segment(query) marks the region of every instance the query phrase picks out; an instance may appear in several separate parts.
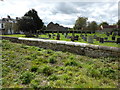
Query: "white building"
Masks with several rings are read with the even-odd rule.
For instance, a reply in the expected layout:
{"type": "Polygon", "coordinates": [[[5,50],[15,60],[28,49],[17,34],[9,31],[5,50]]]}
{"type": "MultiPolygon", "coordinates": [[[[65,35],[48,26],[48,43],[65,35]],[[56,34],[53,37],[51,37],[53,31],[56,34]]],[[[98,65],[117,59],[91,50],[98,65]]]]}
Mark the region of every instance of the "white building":
{"type": "MultiPolygon", "coordinates": [[[[14,33],[21,33],[21,31],[18,30],[18,27],[16,23],[17,23],[16,19],[11,19],[11,18],[2,18],[2,19],[0,19],[0,32],[2,32],[2,34],[14,34],[14,33]]],[[[0,34],[1,34],[1,33],[0,34]]]]}

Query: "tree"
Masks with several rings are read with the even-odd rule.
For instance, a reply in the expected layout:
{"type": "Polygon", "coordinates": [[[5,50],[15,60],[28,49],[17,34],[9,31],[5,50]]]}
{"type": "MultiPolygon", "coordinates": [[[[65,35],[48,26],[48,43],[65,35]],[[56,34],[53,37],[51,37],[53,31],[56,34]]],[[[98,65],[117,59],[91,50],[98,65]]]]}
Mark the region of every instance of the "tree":
{"type": "Polygon", "coordinates": [[[33,34],[37,32],[36,31],[35,23],[32,17],[27,17],[26,16],[22,17],[22,18],[18,20],[18,28],[22,31],[23,31],[26,36],[27,37],[31,37],[35,35],[33,34]]]}
{"type": "Polygon", "coordinates": [[[82,30],[86,27],[87,23],[87,19],[89,18],[83,17],[78,17],[78,18],[75,23],[74,28],[75,29],[79,30],[82,29],[82,30]]]}
{"type": "Polygon", "coordinates": [[[41,32],[41,28],[42,29],[44,24],[40,18],[39,17],[36,10],[32,9],[33,10],[29,10],[20,20],[18,20],[19,25],[19,29],[24,32],[27,36],[32,36],[35,34],[38,36],[37,33],[40,29],[41,32]],[[27,34],[28,34],[29,35],[27,35],[27,34]]]}
{"type": "Polygon", "coordinates": [[[101,26],[106,26],[110,25],[106,22],[103,22],[99,24],[99,26],[103,25],[101,26]]]}
{"type": "Polygon", "coordinates": [[[42,28],[44,24],[40,18],[39,17],[36,10],[34,9],[30,10],[23,16],[27,16],[32,17],[35,23],[36,30],[38,30],[42,29],[42,28]]]}
{"type": "Polygon", "coordinates": [[[96,22],[97,21],[93,21],[88,23],[88,28],[90,31],[94,31],[97,30],[98,26],[96,22]]]}

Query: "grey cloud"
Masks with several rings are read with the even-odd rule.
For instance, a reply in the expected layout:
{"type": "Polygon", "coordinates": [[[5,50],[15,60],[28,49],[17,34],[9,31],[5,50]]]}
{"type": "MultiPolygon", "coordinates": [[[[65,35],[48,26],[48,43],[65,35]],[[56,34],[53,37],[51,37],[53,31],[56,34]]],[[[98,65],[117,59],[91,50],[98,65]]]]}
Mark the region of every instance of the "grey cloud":
{"type": "Polygon", "coordinates": [[[58,3],[54,10],[51,12],[54,14],[62,13],[63,14],[72,14],[79,13],[79,11],[70,3],[66,3],[62,2],[64,3],[58,3]]]}

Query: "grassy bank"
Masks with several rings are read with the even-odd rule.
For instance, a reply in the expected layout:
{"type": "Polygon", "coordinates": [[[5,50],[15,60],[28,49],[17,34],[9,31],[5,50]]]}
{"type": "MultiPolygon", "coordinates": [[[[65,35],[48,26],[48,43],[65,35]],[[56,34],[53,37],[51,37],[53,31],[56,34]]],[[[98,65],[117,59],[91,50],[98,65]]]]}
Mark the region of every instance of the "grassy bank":
{"type": "Polygon", "coordinates": [[[113,88],[117,87],[118,81],[118,58],[109,58],[111,57],[105,58],[92,58],[84,56],[72,54],[72,53],[57,51],[53,51],[49,49],[48,50],[32,46],[29,46],[21,44],[12,43],[8,41],[4,40],[3,40],[1,45],[0,46],[2,46],[2,78],[3,84],[2,86],[6,88],[54,88],[103,88],[113,88]]]}

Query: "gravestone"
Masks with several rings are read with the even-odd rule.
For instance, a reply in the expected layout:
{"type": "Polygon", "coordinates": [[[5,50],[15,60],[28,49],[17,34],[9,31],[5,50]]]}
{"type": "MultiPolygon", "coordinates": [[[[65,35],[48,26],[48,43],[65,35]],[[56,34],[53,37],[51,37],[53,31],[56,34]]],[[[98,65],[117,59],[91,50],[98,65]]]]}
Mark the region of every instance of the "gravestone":
{"type": "Polygon", "coordinates": [[[90,36],[88,38],[88,43],[93,43],[93,38],[94,37],[90,36]]]}
{"type": "Polygon", "coordinates": [[[100,43],[104,43],[104,38],[100,38],[100,42],[99,40],[100,43]]]}
{"type": "Polygon", "coordinates": [[[72,38],[72,36],[68,36],[65,38],[70,39],[72,38]]]}
{"type": "Polygon", "coordinates": [[[118,31],[118,36],[120,36],[120,31],[118,31]]]}
{"type": "Polygon", "coordinates": [[[77,34],[75,37],[74,35],[74,40],[77,40],[78,41],[79,36],[77,34]]]}
{"type": "Polygon", "coordinates": [[[83,40],[86,41],[87,41],[87,37],[84,37],[83,40]]]}
{"type": "Polygon", "coordinates": [[[48,34],[49,38],[51,38],[51,34],[48,34]]]}
{"type": "Polygon", "coordinates": [[[117,39],[116,43],[119,44],[120,44],[120,38],[117,38],[117,39]]]}
{"type": "Polygon", "coordinates": [[[71,40],[72,41],[74,42],[74,37],[72,35],[71,40]]]}
{"type": "Polygon", "coordinates": [[[108,40],[108,37],[103,38],[106,40],[108,40]]]}
{"type": "Polygon", "coordinates": [[[116,36],[117,34],[117,32],[115,32],[114,31],[113,36],[116,36]]]}
{"type": "Polygon", "coordinates": [[[97,35],[94,35],[94,39],[98,38],[97,37],[97,35]]]}
{"type": "Polygon", "coordinates": [[[99,41],[100,39],[100,37],[96,37],[96,41],[99,41]]]}
{"type": "Polygon", "coordinates": [[[57,34],[56,40],[60,40],[60,34],[57,34]]]}
{"type": "Polygon", "coordinates": [[[115,36],[112,36],[112,40],[115,40],[115,36]]]}
{"type": "Polygon", "coordinates": [[[114,32],[110,32],[110,35],[114,34],[112,33],[114,32]]]}

